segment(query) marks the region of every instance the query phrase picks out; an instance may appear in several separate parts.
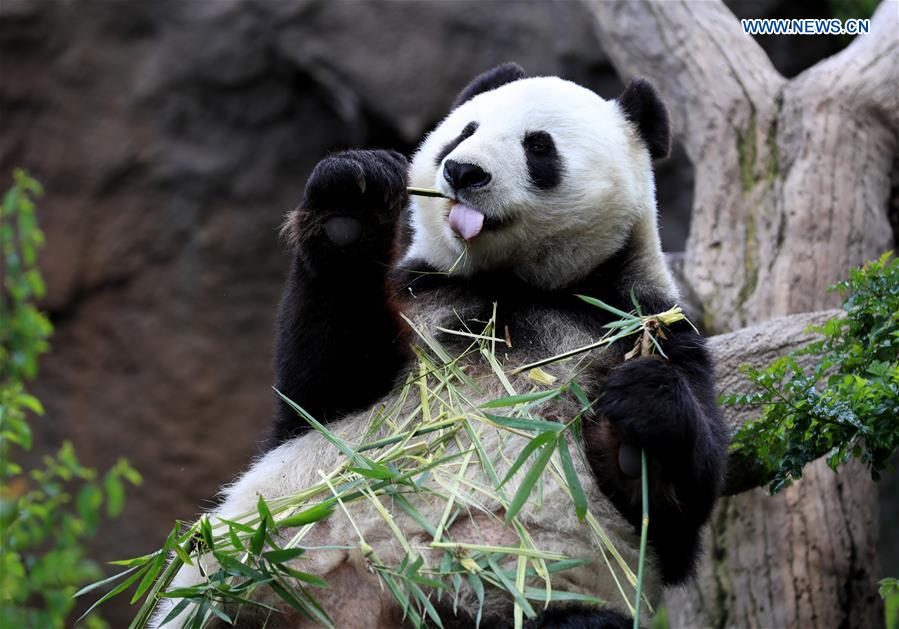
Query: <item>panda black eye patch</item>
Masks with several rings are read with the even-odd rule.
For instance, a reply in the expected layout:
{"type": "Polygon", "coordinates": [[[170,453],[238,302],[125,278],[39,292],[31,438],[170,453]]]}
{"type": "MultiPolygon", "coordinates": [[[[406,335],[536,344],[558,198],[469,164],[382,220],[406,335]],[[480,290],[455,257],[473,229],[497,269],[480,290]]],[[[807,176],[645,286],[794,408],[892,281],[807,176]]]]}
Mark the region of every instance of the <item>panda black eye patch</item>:
{"type": "Polygon", "coordinates": [[[533,131],[525,134],[522,144],[525,152],[529,178],[537,188],[544,190],[552,188],[560,183],[563,172],[563,164],[551,135],[544,131],[533,131]]]}
{"type": "Polygon", "coordinates": [[[444,146],[438,154],[435,160],[435,164],[439,166],[443,159],[457,147],[460,143],[474,134],[478,127],[478,123],[474,121],[470,121],[463,129],[459,135],[444,146]]]}

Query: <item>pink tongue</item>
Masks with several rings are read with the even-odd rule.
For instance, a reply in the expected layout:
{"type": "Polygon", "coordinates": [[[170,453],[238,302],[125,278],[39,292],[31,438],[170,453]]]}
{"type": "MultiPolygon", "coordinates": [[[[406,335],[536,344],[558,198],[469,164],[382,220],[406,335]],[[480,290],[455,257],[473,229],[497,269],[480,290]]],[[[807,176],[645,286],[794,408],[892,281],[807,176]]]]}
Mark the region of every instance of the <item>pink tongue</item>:
{"type": "Polygon", "coordinates": [[[451,209],[449,215],[449,223],[452,230],[466,240],[470,240],[476,236],[481,232],[485,218],[483,213],[461,203],[456,203],[451,209]]]}

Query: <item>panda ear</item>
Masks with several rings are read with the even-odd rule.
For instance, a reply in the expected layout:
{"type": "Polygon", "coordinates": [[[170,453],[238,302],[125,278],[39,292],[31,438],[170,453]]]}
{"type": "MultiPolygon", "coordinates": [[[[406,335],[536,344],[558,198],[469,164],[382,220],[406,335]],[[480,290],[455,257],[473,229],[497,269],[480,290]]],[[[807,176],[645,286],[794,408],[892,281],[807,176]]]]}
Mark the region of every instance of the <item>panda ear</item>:
{"type": "Polygon", "coordinates": [[[649,150],[652,159],[660,159],[668,156],[671,146],[670,124],[667,109],[653,86],[645,80],[640,78],[634,78],[628,85],[625,90],[617,100],[619,107],[626,119],[633,124],[649,150]]]}
{"type": "Polygon", "coordinates": [[[505,84],[516,81],[524,77],[525,73],[523,69],[518,63],[508,62],[497,66],[475,77],[456,98],[451,109],[455,109],[478,94],[495,89],[505,84]]]}

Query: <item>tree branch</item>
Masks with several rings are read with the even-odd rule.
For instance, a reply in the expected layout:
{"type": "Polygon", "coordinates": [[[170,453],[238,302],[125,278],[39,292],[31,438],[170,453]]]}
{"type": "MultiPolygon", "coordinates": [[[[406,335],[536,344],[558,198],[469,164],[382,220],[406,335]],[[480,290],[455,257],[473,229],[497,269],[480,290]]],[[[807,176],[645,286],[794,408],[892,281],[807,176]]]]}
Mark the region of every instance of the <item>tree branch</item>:
{"type": "Polygon", "coordinates": [[[755,111],[767,107],[784,82],[764,52],[752,38],[742,32],[739,22],[721,1],[703,2],[699,11],[687,1],[670,2],[586,0],[586,6],[593,12],[601,45],[622,78],[640,75],[654,83],[669,106],[676,131],[683,140],[692,161],[698,164],[705,145],[718,145],[723,134],[730,137],[733,128],[746,128],[755,111]]]}
{"type": "Polygon", "coordinates": [[[872,116],[888,122],[890,128],[895,132],[899,131],[899,32],[899,3],[895,0],[884,0],[872,16],[870,33],[857,36],[848,47],[839,53],[820,62],[794,79],[798,90],[825,83],[830,97],[857,111],[860,116],[872,116]]]}
{"type": "MultiPolygon", "coordinates": [[[[720,396],[748,393],[753,389],[751,383],[739,370],[744,363],[760,369],[767,367],[773,360],[809,343],[819,337],[807,331],[808,326],[821,325],[829,319],[840,314],[840,310],[826,310],[777,318],[730,333],[709,337],[709,344],[715,360],[717,389],[720,396]]],[[[729,462],[725,494],[733,495],[759,486],[767,482],[762,471],[754,462],[738,456],[732,456],[729,462]]],[[[744,423],[759,416],[760,409],[746,406],[725,406],[724,410],[726,422],[735,430],[744,423]]],[[[797,362],[801,365],[812,364],[817,359],[813,356],[802,356],[797,362]]]]}

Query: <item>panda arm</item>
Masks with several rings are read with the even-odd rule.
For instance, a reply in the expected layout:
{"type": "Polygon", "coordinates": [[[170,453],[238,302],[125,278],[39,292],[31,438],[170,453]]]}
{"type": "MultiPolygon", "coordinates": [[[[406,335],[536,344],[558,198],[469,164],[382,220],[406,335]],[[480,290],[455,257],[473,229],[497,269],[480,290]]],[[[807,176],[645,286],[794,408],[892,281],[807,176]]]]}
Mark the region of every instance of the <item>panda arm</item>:
{"type": "MultiPolygon", "coordinates": [[[[333,421],[345,413],[370,405],[389,390],[408,357],[408,342],[387,285],[387,271],[392,258],[397,218],[408,200],[405,189],[407,164],[400,154],[384,151],[349,151],[326,158],[317,165],[309,179],[301,207],[292,213],[285,228],[294,246],[292,265],[279,309],[276,328],[275,363],[277,389],[321,422],[333,421]]],[[[284,402],[279,400],[279,412],[268,444],[271,448],[306,429],[309,424],[284,402]]]]}
{"type": "Polygon", "coordinates": [[[667,357],[648,356],[628,361],[614,368],[603,385],[597,406],[597,419],[585,426],[588,457],[602,489],[630,522],[639,527],[641,516],[640,449],[645,450],[649,463],[650,509],[649,541],[659,558],[664,580],[670,584],[682,581],[692,573],[699,549],[700,529],[707,520],[722,487],[726,461],[727,432],[715,400],[712,362],[703,339],[685,324],[675,324],[662,345],[667,357]]]}

